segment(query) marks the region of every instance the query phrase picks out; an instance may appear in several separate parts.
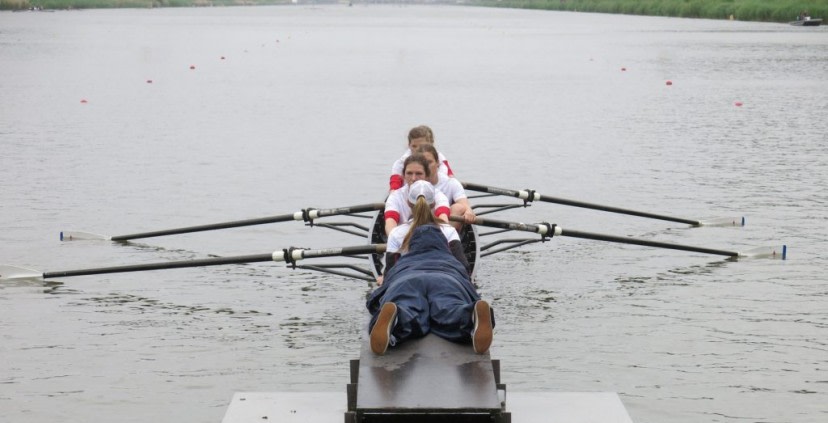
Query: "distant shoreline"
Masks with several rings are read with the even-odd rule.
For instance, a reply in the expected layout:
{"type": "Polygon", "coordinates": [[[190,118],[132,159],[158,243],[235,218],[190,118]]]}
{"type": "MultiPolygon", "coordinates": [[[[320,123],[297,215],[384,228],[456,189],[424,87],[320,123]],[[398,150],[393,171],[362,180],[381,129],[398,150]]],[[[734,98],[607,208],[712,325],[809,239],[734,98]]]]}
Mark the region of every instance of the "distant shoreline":
{"type": "Polygon", "coordinates": [[[0,10],[23,10],[44,11],[81,9],[122,8],[202,7],[235,6],[334,4],[448,4],[462,6],[473,6],[603,13],[655,16],[786,23],[794,21],[799,14],[806,11],[814,18],[828,18],[828,3],[814,0],[776,0],[772,2],[760,0],[553,0],[461,0],[429,2],[424,1],[340,0],[0,0],[0,10]]]}

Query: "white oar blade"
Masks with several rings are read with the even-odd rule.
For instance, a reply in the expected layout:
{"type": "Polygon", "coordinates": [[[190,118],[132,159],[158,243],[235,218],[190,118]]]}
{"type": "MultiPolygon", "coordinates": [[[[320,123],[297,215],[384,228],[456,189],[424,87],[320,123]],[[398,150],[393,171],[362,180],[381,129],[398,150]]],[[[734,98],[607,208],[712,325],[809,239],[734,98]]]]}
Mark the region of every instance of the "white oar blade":
{"type": "Polygon", "coordinates": [[[91,240],[111,240],[111,237],[103,235],[86,232],[76,231],[62,231],[60,234],[60,240],[63,241],[91,240]]]}
{"type": "Polygon", "coordinates": [[[17,266],[5,265],[0,265],[0,280],[10,280],[33,279],[43,279],[43,273],[36,270],[17,266]]]}
{"type": "Polygon", "coordinates": [[[717,218],[705,220],[701,220],[699,226],[745,226],[745,217],[720,217],[722,218],[717,218]]]}
{"type": "Polygon", "coordinates": [[[780,246],[770,247],[759,247],[748,250],[744,252],[740,252],[738,258],[765,258],[787,260],[787,247],[785,244],[780,246]]]}

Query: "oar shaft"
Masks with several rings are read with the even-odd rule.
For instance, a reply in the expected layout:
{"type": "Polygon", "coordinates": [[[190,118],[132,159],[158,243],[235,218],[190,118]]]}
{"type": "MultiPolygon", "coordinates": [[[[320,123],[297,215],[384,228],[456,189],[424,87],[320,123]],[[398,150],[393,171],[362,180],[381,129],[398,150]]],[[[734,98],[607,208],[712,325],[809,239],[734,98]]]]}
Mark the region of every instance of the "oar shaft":
{"type": "Polygon", "coordinates": [[[366,204],[350,207],[326,209],[308,209],[288,214],[258,218],[224,222],[179,228],[121,235],[110,237],[114,241],[124,241],[134,239],[146,238],[180,234],[240,227],[274,223],[295,220],[311,220],[322,217],[365,212],[379,210],[383,208],[385,204],[379,203],[366,204]]]}
{"type": "Polygon", "coordinates": [[[358,246],[321,249],[314,250],[310,249],[292,248],[277,250],[272,253],[203,259],[172,262],[165,262],[85,269],[48,272],[42,274],[43,279],[89,275],[115,273],[120,273],[169,269],[251,263],[272,261],[279,262],[294,262],[302,259],[337,256],[349,256],[367,254],[381,254],[385,252],[386,244],[370,244],[358,246]]]}
{"type": "Polygon", "coordinates": [[[166,262],[119,266],[73,270],[49,272],[43,272],[43,278],[53,278],[101,274],[116,273],[121,273],[167,269],[213,266],[218,265],[236,264],[273,261],[272,253],[255,255],[203,259],[175,262],[166,262]]]}
{"type": "Polygon", "coordinates": [[[294,220],[294,214],[275,216],[263,218],[241,220],[237,221],[201,225],[163,230],[112,236],[110,240],[117,241],[124,241],[128,240],[182,234],[205,231],[215,230],[272,223],[294,220]]]}
{"type": "Polygon", "coordinates": [[[467,182],[462,183],[464,188],[469,190],[513,197],[529,201],[540,201],[590,209],[635,216],[675,222],[687,224],[695,226],[701,226],[702,222],[698,220],[684,218],[651,213],[610,206],[596,204],[561,198],[542,195],[534,191],[524,190],[519,191],[481,185],[467,182]]]}
{"type": "Polygon", "coordinates": [[[738,252],[677,244],[645,240],[633,238],[600,234],[571,230],[560,229],[560,236],[566,236],[587,239],[628,244],[652,247],[678,250],[725,256],[734,257],[740,256],[738,252]]]}
{"type": "MultiPolygon", "coordinates": [[[[476,216],[474,224],[482,226],[493,227],[503,229],[539,233],[537,234],[545,235],[549,232],[550,228],[545,224],[538,225],[504,221],[476,216]]],[[[450,216],[450,221],[461,222],[465,222],[465,219],[461,216],[450,216]]]]}
{"type": "MultiPolygon", "coordinates": [[[[478,216],[475,221],[475,225],[494,227],[503,229],[523,231],[536,233],[546,236],[566,236],[586,239],[644,246],[678,250],[733,257],[740,256],[739,252],[714,249],[662,242],[645,240],[633,238],[585,232],[573,230],[565,230],[559,226],[554,226],[547,224],[528,224],[495,220],[494,219],[482,218],[478,216]]],[[[449,220],[462,222],[464,218],[457,216],[451,216],[449,220]]]]}
{"type": "MultiPolygon", "coordinates": [[[[386,244],[368,244],[361,246],[344,247],[310,250],[312,249],[298,249],[288,250],[282,250],[291,253],[292,260],[337,256],[346,256],[370,254],[381,254],[385,252],[386,244]]],[[[274,252],[274,261],[291,261],[286,259],[280,260],[275,257],[279,251],[274,252]]]]}

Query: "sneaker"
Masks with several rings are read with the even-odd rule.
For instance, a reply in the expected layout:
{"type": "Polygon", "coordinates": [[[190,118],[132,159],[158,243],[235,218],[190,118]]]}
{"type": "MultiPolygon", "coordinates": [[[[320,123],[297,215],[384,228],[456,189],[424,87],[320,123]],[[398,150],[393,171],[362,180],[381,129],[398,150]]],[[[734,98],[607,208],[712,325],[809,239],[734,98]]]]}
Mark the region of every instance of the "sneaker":
{"type": "Polygon", "coordinates": [[[383,355],[386,351],[390,341],[392,329],[396,320],[397,308],[395,304],[391,302],[387,302],[382,307],[375,324],[370,333],[370,345],[373,352],[378,355],[383,355]]]}
{"type": "Polygon", "coordinates": [[[493,340],[493,329],[491,311],[489,304],[485,300],[480,300],[475,303],[473,314],[474,328],[472,334],[472,343],[475,352],[479,354],[487,352],[493,340]]]}

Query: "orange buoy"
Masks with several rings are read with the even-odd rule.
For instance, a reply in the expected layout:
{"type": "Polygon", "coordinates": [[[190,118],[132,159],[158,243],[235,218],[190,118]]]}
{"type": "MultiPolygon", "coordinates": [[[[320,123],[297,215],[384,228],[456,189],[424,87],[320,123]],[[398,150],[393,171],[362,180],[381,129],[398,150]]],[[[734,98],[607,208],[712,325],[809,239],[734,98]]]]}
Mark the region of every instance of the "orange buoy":
{"type": "Polygon", "coordinates": [[[667,86],[671,86],[673,84],[671,80],[667,80],[666,83],[667,86]]]}

